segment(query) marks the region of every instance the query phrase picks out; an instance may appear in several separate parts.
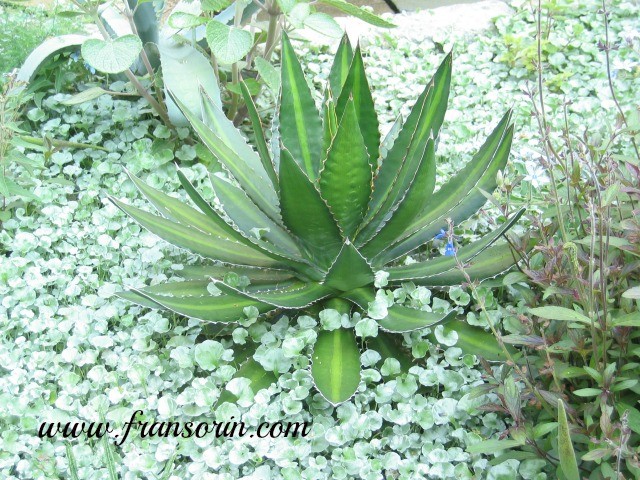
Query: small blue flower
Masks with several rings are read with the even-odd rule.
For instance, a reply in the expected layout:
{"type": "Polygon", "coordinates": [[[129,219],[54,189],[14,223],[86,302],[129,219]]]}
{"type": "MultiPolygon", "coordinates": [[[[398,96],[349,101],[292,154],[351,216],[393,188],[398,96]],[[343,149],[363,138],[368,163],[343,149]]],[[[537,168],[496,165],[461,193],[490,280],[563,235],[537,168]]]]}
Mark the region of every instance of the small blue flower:
{"type": "Polygon", "coordinates": [[[449,241],[446,246],[444,255],[447,256],[455,256],[456,252],[456,249],[452,241],[449,241]]]}
{"type": "Polygon", "coordinates": [[[441,229],[439,234],[438,234],[433,238],[436,240],[440,240],[446,237],[447,236],[447,232],[443,229],[441,229]]]}

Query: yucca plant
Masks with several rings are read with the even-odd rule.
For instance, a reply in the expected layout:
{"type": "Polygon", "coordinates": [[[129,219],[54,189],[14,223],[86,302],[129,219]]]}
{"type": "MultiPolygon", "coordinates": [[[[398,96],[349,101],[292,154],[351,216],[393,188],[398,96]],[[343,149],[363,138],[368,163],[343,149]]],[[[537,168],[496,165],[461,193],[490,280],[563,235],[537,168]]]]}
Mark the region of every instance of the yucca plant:
{"type": "MultiPolygon", "coordinates": [[[[516,222],[522,212],[509,219],[502,226],[475,243],[460,248],[455,255],[424,259],[407,265],[397,261],[435,237],[442,228],[470,217],[487,201],[481,191],[490,192],[496,187],[496,173],[506,165],[514,131],[507,112],[470,163],[434,193],[436,179],[435,144],[445,113],[450,88],[452,57],[449,53],[403,123],[380,143],[379,126],[359,47],[354,52],[346,38],[340,44],[331,72],[320,115],[288,37],[282,41],[281,91],[270,149],[248,90],[243,88],[256,138],[256,153],[215,104],[203,95],[202,119],[185,108],[183,113],[229,177],[210,175],[218,206],[200,195],[180,169],[179,180],[198,210],[152,188],[131,174],[132,180],[162,216],[154,215],[112,199],[115,204],[147,229],[175,245],[217,262],[183,270],[184,281],[124,292],[122,296],[144,306],[167,309],[178,314],[211,322],[230,323],[242,318],[245,307],[254,307],[262,314],[284,310],[300,310],[316,305],[347,311],[350,307],[365,311],[375,298],[374,273],[385,269],[391,285],[407,282],[434,287],[463,283],[458,261],[467,264],[466,273],[475,280],[494,276],[512,266],[515,260],[507,242],[494,243],[516,222]],[[251,284],[242,287],[237,281],[239,275],[247,277],[251,284]]],[[[319,332],[312,359],[312,375],[319,391],[335,405],[354,394],[360,381],[359,349],[354,331],[345,328],[319,332]]],[[[386,332],[404,332],[448,321],[454,314],[443,315],[394,304],[378,325],[386,332]]]]}

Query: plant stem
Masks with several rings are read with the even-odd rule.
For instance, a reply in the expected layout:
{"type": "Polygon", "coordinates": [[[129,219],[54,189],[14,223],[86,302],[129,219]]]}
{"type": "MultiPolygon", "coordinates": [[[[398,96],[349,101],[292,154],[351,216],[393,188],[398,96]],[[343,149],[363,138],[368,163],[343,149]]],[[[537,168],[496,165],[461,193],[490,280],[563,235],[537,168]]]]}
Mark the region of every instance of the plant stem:
{"type": "MultiPolygon", "coordinates": [[[[130,69],[128,69],[123,72],[125,75],[134,86],[140,95],[145,98],[150,105],[157,113],[165,124],[169,127],[173,129],[173,126],[168,115],[168,113],[148,91],[140,82],[130,69]]],[[[92,17],[100,32],[105,40],[111,40],[111,37],[104,26],[96,8],[92,12],[92,17]]]]}
{"type": "MultiPolygon", "coordinates": [[[[603,49],[605,53],[607,76],[609,89],[613,100],[624,124],[627,129],[629,128],[626,117],[618,101],[613,84],[611,73],[609,52],[611,48],[609,41],[609,30],[608,15],[609,13],[606,8],[606,1],[602,0],[602,11],[604,19],[605,35],[605,44],[603,49]]],[[[638,160],[640,160],[640,153],[637,144],[633,135],[630,138],[638,160]]]]}

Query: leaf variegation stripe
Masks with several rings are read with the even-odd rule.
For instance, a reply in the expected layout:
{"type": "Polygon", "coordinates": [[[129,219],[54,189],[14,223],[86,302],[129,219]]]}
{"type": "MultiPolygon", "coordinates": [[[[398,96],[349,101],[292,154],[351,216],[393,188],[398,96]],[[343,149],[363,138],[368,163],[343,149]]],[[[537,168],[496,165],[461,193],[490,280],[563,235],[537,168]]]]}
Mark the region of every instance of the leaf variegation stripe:
{"type": "Polygon", "coordinates": [[[244,81],[240,82],[241,91],[248,113],[256,140],[256,145],[263,167],[270,179],[274,189],[277,194],[279,188],[277,176],[265,138],[263,126],[255,104],[251,95],[244,81]]]}
{"type": "Polygon", "coordinates": [[[127,171],[128,176],[136,186],[153,205],[161,215],[173,221],[196,228],[206,233],[218,236],[225,236],[229,232],[219,222],[215,222],[208,216],[190,207],[179,200],[163,193],[141,181],[138,177],[127,171]]]}
{"type": "Polygon", "coordinates": [[[244,317],[244,308],[252,306],[256,308],[260,314],[266,313],[276,308],[271,305],[246,298],[227,294],[218,295],[188,296],[169,296],[159,295],[138,290],[132,290],[141,296],[175,313],[189,317],[211,322],[235,322],[244,317]]]}
{"type": "Polygon", "coordinates": [[[322,283],[336,289],[343,291],[349,290],[373,283],[374,279],[374,273],[372,267],[351,242],[347,241],[343,246],[333,265],[330,268],[322,283]]]}
{"type": "MultiPolygon", "coordinates": [[[[407,332],[439,324],[447,321],[454,317],[457,313],[454,311],[447,313],[440,313],[428,312],[400,305],[392,305],[388,310],[387,318],[376,320],[383,330],[396,333],[407,332]]],[[[369,303],[375,301],[375,296],[371,288],[360,288],[341,294],[342,298],[349,300],[357,305],[365,311],[368,311],[369,303]]]]}
{"type": "Polygon", "coordinates": [[[174,275],[188,280],[206,280],[209,282],[211,278],[223,280],[228,274],[235,274],[239,276],[246,276],[254,284],[278,282],[289,280],[295,276],[292,271],[276,269],[228,265],[184,265],[182,269],[173,272],[174,275]]]}
{"type": "Polygon", "coordinates": [[[373,258],[397,238],[398,233],[403,231],[423,209],[430,199],[435,187],[436,172],[435,155],[435,143],[432,138],[425,146],[422,157],[414,178],[409,185],[405,194],[391,209],[387,215],[382,221],[380,226],[371,239],[362,249],[363,254],[368,258],[373,258]]]}
{"type": "Polygon", "coordinates": [[[467,246],[460,248],[456,256],[443,256],[433,259],[406,265],[388,268],[389,276],[389,280],[394,281],[410,281],[425,280],[436,275],[458,268],[458,262],[464,263],[470,261],[484,250],[490,246],[517,222],[524,212],[522,208],[497,229],[486,235],[481,239],[467,246]]]}
{"type": "Polygon", "coordinates": [[[284,222],[289,228],[305,245],[316,263],[326,266],[330,265],[335,258],[341,247],[342,241],[339,229],[327,205],[312,182],[305,174],[294,160],[288,150],[284,146],[281,150],[280,169],[281,205],[284,222]]]}
{"type": "Polygon", "coordinates": [[[353,101],[350,99],[345,108],[344,113],[336,134],[329,149],[319,176],[320,194],[327,203],[336,220],[344,238],[348,239],[354,234],[366,210],[371,193],[372,172],[366,147],[358,125],[358,121],[353,101]]]}
{"type": "Polygon", "coordinates": [[[432,239],[442,228],[446,227],[448,217],[456,224],[465,220],[475,213],[480,207],[486,203],[486,197],[482,194],[481,189],[490,192],[496,188],[496,174],[507,162],[513,136],[513,127],[506,128],[502,137],[497,136],[501,130],[499,125],[495,132],[496,136],[491,135],[473,160],[459,173],[433,195],[423,214],[418,215],[415,221],[405,231],[394,244],[381,253],[376,260],[382,263],[387,263],[409,253],[422,244],[432,239]]]}
{"type": "Polygon", "coordinates": [[[280,140],[291,153],[296,162],[311,180],[315,180],[320,168],[322,148],[322,123],[314,101],[298,60],[287,35],[283,33],[282,45],[281,92],[279,106],[280,140]]]}
{"type": "Polygon", "coordinates": [[[141,225],[166,241],[178,247],[186,249],[194,253],[210,259],[236,264],[260,266],[277,266],[281,263],[248,246],[205,233],[197,229],[165,219],[159,216],[150,214],[140,209],[125,204],[109,196],[109,198],[115,205],[141,225]]]}
{"type": "Polygon", "coordinates": [[[171,282],[149,286],[140,289],[117,292],[116,295],[121,298],[138,304],[145,307],[152,308],[159,308],[157,303],[142,296],[137,292],[141,292],[169,296],[173,295],[180,296],[197,296],[208,295],[207,285],[212,282],[208,279],[200,279],[198,280],[190,280],[179,282],[171,282]]]}
{"type": "Polygon", "coordinates": [[[319,333],[314,348],[311,371],[314,382],[316,386],[325,399],[335,406],[349,399],[356,391],[360,383],[360,354],[353,329],[340,328],[332,331],[323,330],[319,333]]]}
{"type": "Polygon", "coordinates": [[[196,116],[177,99],[174,99],[190,123],[205,145],[238,182],[247,194],[261,210],[276,222],[280,222],[280,215],[278,207],[278,199],[272,188],[264,188],[264,184],[269,183],[266,179],[261,181],[261,177],[231,148],[210,129],[196,116]]]}
{"type": "Polygon", "coordinates": [[[362,136],[368,153],[370,162],[373,169],[377,168],[380,140],[379,124],[371,92],[365,72],[360,46],[358,45],[355,50],[349,71],[336,104],[336,110],[338,118],[343,117],[347,104],[352,100],[362,136]]]}
{"type": "Polygon", "coordinates": [[[293,309],[304,308],[331,295],[335,291],[318,283],[305,282],[301,281],[292,281],[285,284],[276,284],[260,286],[260,288],[255,288],[244,290],[240,290],[234,287],[229,286],[223,282],[215,281],[218,288],[224,292],[268,304],[278,308],[293,309]]]}
{"type": "Polygon", "coordinates": [[[342,38],[335,55],[333,64],[329,76],[329,86],[334,97],[339,98],[341,92],[349,71],[349,67],[353,57],[353,51],[348,36],[345,34],[342,38]]]}
{"type": "Polygon", "coordinates": [[[270,177],[264,163],[259,156],[247,142],[240,132],[226,116],[221,107],[215,104],[201,88],[203,120],[209,129],[215,134],[240,158],[255,172],[267,196],[277,205],[277,194],[273,183],[266,181],[270,177]]]}

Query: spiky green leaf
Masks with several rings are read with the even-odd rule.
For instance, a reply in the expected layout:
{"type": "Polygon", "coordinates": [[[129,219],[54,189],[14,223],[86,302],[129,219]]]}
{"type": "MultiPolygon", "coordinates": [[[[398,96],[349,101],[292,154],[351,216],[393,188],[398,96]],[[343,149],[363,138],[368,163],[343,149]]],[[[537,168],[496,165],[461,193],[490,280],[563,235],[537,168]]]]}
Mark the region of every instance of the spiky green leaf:
{"type": "Polygon", "coordinates": [[[284,146],[291,152],[292,156],[306,175],[312,180],[316,179],[319,171],[322,157],[322,123],[299,62],[287,35],[283,33],[282,45],[281,90],[279,109],[280,139],[284,146]]]}
{"type": "Polygon", "coordinates": [[[330,269],[322,283],[328,286],[343,291],[351,290],[374,282],[374,273],[371,266],[351,242],[347,241],[343,246],[339,254],[330,269]]]}
{"type": "Polygon", "coordinates": [[[269,177],[276,192],[278,192],[278,180],[266,141],[263,126],[252,97],[245,82],[240,82],[240,86],[242,94],[252,126],[256,141],[256,146],[264,169],[269,177]]]}
{"type": "Polygon", "coordinates": [[[252,286],[244,290],[240,290],[236,288],[219,281],[215,283],[223,292],[269,304],[277,308],[296,309],[303,308],[327,297],[333,293],[332,289],[317,283],[293,280],[291,281],[268,285],[252,286]]]}
{"type": "Polygon", "coordinates": [[[334,98],[339,98],[344,84],[348,75],[353,56],[353,51],[348,37],[345,33],[337,49],[329,76],[329,86],[334,98]]]}
{"type": "MultiPolygon", "coordinates": [[[[261,175],[254,170],[240,155],[215,133],[201,120],[186,108],[178,99],[174,99],[205,145],[222,165],[231,173],[254,203],[273,220],[277,222],[280,218],[278,206],[278,199],[266,174],[261,175]]],[[[255,151],[251,154],[255,157],[255,151]]]]}
{"type": "Polygon", "coordinates": [[[367,258],[373,258],[397,238],[399,232],[403,232],[425,207],[431,198],[435,185],[436,174],[435,151],[435,143],[432,138],[427,143],[413,181],[409,184],[408,189],[404,196],[396,202],[382,222],[382,225],[375,235],[362,249],[367,258]]]}
{"type": "Polygon", "coordinates": [[[470,261],[484,250],[490,246],[515,224],[524,213],[524,209],[521,209],[497,229],[489,234],[485,235],[482,239],[463,247],[457,252],[456,256],[443,256],[421,262],[389,268],[389,280],[394,281],[414,281],[422,283],[428,283],[431,277],[453,270],[458,269],[458,263],[463,264],[470,261]]]}
{"type": "Polygon", "coordinates": [[[354,53],[347,77],[344,83],[339,96],[336,95],[337,100],[336,111],[339,119],[343,116],[348,102],[352,99],[360,128],[369,157],[372,169],[376,169],[378,160],[380,140],[379,124],[371,92],[365,72],[359,44],[354,53]]]}
{"type": "Polygon", "coordinates": [[[397,195],[401,195],[407,190],[397,187],[399,179],[410,181],[415,173],[415,167],[412,172],[409,167],[416,164],[405,160],[415,158],[417,152],[421,153],[430,137],[437,138],[446,111],[451,79],[451,53],[444,60],[425,89],[417,100],[393,145],[382,163],[374,184],[374,191],[367,218],[369,220],[378,214],[382,209],[383,213],[395,203],[395,198],[390,203],[387,199],[394,191],[397,195]]]}
{"type": "Polygon", "coordinates": [[[508,126],[511,112],[508,112],[491,134],[478,152],[468,164],[455,176],[439,189],[433,196],[427,207],[406,230],[396,243],[392,245],[380,255],[379,262],[385,263],[405,255],[422,244],[432,239],[442,228],[447,226],[446,218],[450,218],[456,225],[465,220],[475,213],[487,201],[481,191],[492,192],[496,186],[496,173],[504,167],[507,161],[513,135],[513,128],[508,126]]]}
{"type": "MultiPolygon", "coordinates": [[[[383,319],[377,321],[382,328],[386,331],[397,333],[411,331],[439,324],[455,317],[456,311],[440,314],[432,312],[428,312],[396,304],[389,307],[387,316],[383,319]]],[[[365,311],[368,311],[369,303],[375,301],[375,296],[372,289],[364,287],[356,289],[342,294],[341,297],[351,301],[357,305],[365,311]]]]}
{"type": "Polygon", "coordinates": [[[189,250],[194,253],[211,259],[234,264],[261,266],[278,266],[279,262],[248,246],[203,232],[193,227],[174,222],[155,215],[150,214],[140,209],[125,204],[109,196],[109,198],[115,205],[141,225],[173,245],[189,250]]]}
{"type": "MultiPolygon", "coordinates": [[[[247,378],[250,382],[250,388],[254,394],[261,390],[269,387],[273,383],[277,382],[277,378],[273,371],[267,371],[256,361],[251,357],[240,366],[232,378],[247,378]]],[[[220,395],[216,403],[216,406],[227,402],[234,403],[238,398],[226,388],[220,395]]]]}
{"type": "Polygon", "coordinates": [[[320,265],[328,266],[335,258],[342,244],[341,236],[337,225],[328,207],[314,185],[297,164],[287,149],[283,148],[281,152],[280,167],[280,184],[282,217],[288,228],[303,242],[311,256],[317,258],[320,265]]]}
{"type": "Polygon", "coordinates": [[[560,463],[560,467],[567,480],[580,480],[581,476],[578,468],[577,461],[571,438],[571,435],[563,400],[558,398],[558,451],[560,463]]]}
{"type": "MultiPolygon", "coordinates": [[[[443,322],[443,335],[447,336],[452,332],[456,331],[457,339],[456,346],[462,349],[465,354],[479,355],[489,361],[506,361],[507,357],[504,351],[493,334],[479,327],[470,325],[465,320],[457,320],[454,316],[449,321],[443,322]]],[[[428,338],[434,343],[439,342],[432,332],[428,338]]],[[[505,346],[512,355],[516,353],[516,349],[511,346],[505,346]]]]}
{"type": "Polygon", "coordinates": [[[250,299],[234,295],[223,294],[215,296],[210,294],[199,296],[175,296],[159,295],[139,290],[132,291],[164,308],[181,315],[206,321],[215,322],[234,322],[244,317],[244,308],[253,306],[262,314],[274,310],[273,306],[250,299]]]}
{"type": "Polygon", "coordinates": [[[331,404],[336,405],[349,399],[356,391],[360,383],[360,354],[353,330],[341,328],[333,331],[321,331],[318,335],[312,357],[312,364],[311,373],[316,386],[320,392],[331,404]]]}
{"type": "Polygon", "coordinates": [[[319,178],[320,191],[322,198],[326,201],[338,224],[345,239],[350,239],[355,232],[366,210],[368,201],[371,195],[372,169],[369,162],[369,158],[359,126],[353,101],[350,99],[346,106],[336,134],[330,147],[319,178]]]}

